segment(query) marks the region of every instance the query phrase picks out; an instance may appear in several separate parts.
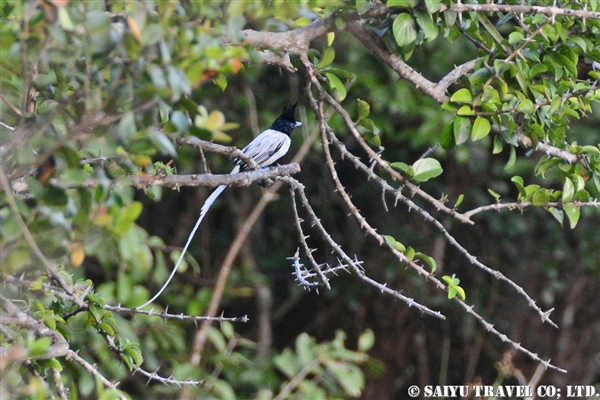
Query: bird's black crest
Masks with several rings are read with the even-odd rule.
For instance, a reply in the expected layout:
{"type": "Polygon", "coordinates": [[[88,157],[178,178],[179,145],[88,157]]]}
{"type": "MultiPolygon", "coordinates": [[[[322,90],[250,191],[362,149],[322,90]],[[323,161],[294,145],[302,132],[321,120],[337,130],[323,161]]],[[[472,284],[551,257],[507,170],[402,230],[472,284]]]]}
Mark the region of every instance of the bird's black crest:
{"type": "Polygon", "coordinates": [[[297,103],[294,103],[288,107],[284,107],[282,114],[276,119],[270,128],[284,133],[290,136],[294,128],[298,126],[296,123],[295,116],[294,116],[297,103]]]}
{"type": "Polygon", "coordinates": [[[295,117],[295,110],[298,103],[296,102],[288,107],[284,107],[284,109],[279,119],[282,119],[291,122],[296,122],[295,117]]]}

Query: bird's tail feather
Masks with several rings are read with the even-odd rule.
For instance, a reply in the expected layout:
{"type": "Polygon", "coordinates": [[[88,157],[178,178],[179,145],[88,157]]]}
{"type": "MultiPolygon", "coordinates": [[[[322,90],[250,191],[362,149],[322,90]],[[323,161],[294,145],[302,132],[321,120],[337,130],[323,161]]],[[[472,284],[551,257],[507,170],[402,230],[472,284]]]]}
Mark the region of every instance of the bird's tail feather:
{"type": "MultiPolygon", "coordinates": [[[[226,185],[222,185],[217,187],[207,199],[201,209],[199,217],[193,229],[190,234],[179,258],[176,264],[167,280],[158,292],[148,301],[142,305],[136,308],[143,308],[155,301],[165,289],[172,279],[185,255],[190,244],[193,238],[203,219],[207,213],[213,203],[226,188],[226,185]]],[[[235,171],[240,168],[234,168],[233,174],[235,171]]]]}

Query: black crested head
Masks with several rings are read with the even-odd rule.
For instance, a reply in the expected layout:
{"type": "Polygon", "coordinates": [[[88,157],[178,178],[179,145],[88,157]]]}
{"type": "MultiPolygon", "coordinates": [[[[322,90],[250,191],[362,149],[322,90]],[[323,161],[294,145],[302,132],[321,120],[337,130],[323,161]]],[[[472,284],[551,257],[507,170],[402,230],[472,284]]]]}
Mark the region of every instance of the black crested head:
{"type": "Polygon", "coordinates": [[[282,113],[274,122],[270,128],[284,133],[290,136],[294,128],[298,127],[302,124],[296,121],[294,116],[297,103],[295,103],[288,107],[285,107],[282,113]]]}

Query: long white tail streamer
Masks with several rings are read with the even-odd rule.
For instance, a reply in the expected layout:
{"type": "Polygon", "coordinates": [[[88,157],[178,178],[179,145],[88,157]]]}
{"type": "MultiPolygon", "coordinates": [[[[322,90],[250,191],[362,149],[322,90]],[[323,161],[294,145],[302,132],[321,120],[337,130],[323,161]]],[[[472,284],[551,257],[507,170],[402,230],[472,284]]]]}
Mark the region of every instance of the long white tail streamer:
{"type": "MultiPolygon", "coordinates": [[[[136,308],[144,308],[156,300],[166,288],[174,276],[178,269],[178,268],[186,253],[188,248],[192,241],[194,236],[206,214],[212,205],[220,195],[227,187],[225,184],[217,187],[207,199],[201,209],[199,217],[193,229],[190,234],[179,258],[169,277],[158,292],[147,302],[136,308]]],[[[232,175],[239,171],[239,166],[236,166],[231,172],[232,175]]]]}

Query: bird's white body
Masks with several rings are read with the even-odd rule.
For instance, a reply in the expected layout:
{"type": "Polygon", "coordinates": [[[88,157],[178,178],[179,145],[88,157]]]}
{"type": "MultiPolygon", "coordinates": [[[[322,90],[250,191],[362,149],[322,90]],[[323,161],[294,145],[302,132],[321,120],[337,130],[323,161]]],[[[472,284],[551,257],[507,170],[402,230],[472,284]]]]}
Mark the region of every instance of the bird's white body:
{"type": "MultiPolygon", "coordinates": [[[[242,151],[247,156],[253,158],[259,167],[266,167],[274,163],[287,153],[291,144],[291,139],[289,134],[271,128],[264,131],[248,144],[242,151]]],[[[174,276],[193,238],[203,219],[212,205],[227,186],[221,185],[215,189],[207,199],[201,209],[199,217],[192,231],[189,236],[180,256],[176,264],[167,280],[157,294],[138,308],[142,308],[148,305],[158,298],[167,286],[174,276]]],[[[232,169],[231,174],[235,174],[248,168],[242,160],[236,160],[237,165],[232,169]]],[[[290,127],[290,133],[296,127],[300,126],[301,122],[294,122],[290,127]]]]}

